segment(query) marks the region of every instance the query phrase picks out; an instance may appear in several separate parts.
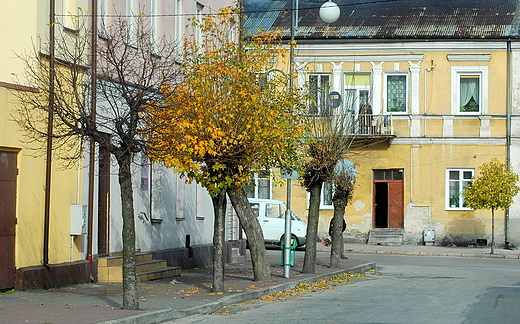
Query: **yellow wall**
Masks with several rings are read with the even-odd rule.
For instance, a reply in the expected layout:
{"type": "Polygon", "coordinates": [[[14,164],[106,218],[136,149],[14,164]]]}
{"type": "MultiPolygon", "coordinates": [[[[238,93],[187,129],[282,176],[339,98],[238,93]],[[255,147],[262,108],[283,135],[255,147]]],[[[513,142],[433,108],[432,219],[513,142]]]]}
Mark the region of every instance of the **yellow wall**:
{"type": "MultiPolygon", "coordinates": [[[[14,75],[19,76],[22,84],[29,85],[23,79],[24,64],[15,54],[33,54],[33,45],[38,46],[40,42],[38,36],[46,32],[48,17],[48,1],[22,0],[3,2],[0,14],[0,29],[6,31],[1,38],[0,71],[0,149],[18,151],[17,203],[16,215],[17,219],[16,232],[15,263],[17,268],[28,266],[40,265],[43,257],[44,202],[45,168],[45,151],[30,149],[37,147],[34,143],[28,143],[19,127],[12,119],[17,99],[12,88],[15,82],[14,75]],[[46,20],[38,22],[38,17],[46,20]]],[[[53,264],[80,259],[79,249],[82,238],[77,238],[71,250],[70,221],[70,205],[79,203],[78,199],[82,169],[78,169],[77,163],[68,168],[64,167],[55,155],[52,166],[51,203],[51,211],[49,241],[49,262],[53,264]]]]}
{"type": "MultiPolygon", "coordinates": [[[[404,56],[413,54],[422,57],[419,67],[418,115],[411,114],[412,93],[409,87],[408,113],[393,116],[393,128],[396,138],[392,141],[369,147],[365,150],[348,153],[346,157],[356,164],[357,176],[354,196],[346,211],[347,233],[367,233],[372,228],[373,198],[373,169],[404,169],[404,211],[405,233],[418,238],[426,226],[434,226],[439,235],[491,235],[491,211],[447,210],[445,206],[446,182],[446,168],[474,168],[476,174],[478,166],[494,158],[505,160],[506,112],[506,75],[507,71],[505,47],[492,47],[483,50],[475,43],[474,48],[458,50],[455,44],[451,50],[438,50],[443,46],[426,45],[423,51],[417,49],[417,44],[413,51],[388,50],[383,46],[372,53],[349,48],[344,44],[344,52],[335,48],[333,54],[312,50],[312,46],[303,46],[302,55],[315,55],[316,59],[308,58],[304,68],[307,73],[330,73],[331,82],[334,78],[332,60],[338,66],[345,59],[341,66],[343,74],[355,71],[362,73],[372,73],[373,65],[364,61],[364,57],[383,55],[404,56]],[[484,117],[452,114],[452,87],[451,83],[452,67],[487,67],[487,110],[484,117]],[[450,54],[487,54],[490,60],[447,60],[450,54]],[[418,121],[420,132],[415,138],[410,135],[414,117],[418,121]],[[489,135],[483,126],[489,120],[489,135]],[[453,135],[444,137],[451,130],[453,135]],[[446,127],[452,120],[452,128],[446,127]],[[354,56],[358,62],[351,62],[354,56]]],[[[298,181],[293,181],[292,208],[295,213],[305,219],[308,213],[307,194],[298,181]]],[[[411,83],[410,61],[388,61],[382,63],[383,73],[394,71],[397,62],[400,72],[407,72],[411,83]]],[[[321,210],[319,230],[320,235],[325,235],[333,210],[321,210]]],[[[503,233],[503,211],[496,213],[496,230],[503,233]]],[[[285,200],[285,187],[274,188],[273,195],[275,199],[285,200]]],[[[384,109],[383,98],[373,97],[373,101],[380,101],[381,109],[384,109]]],[[[333,89],[344,89],[344,84],[335,84],[333,89]]],[[[381,97],[386,93],[381,88],[381,97]]],[[[403,43],[403,49],[409,44],[403,43]]]]}

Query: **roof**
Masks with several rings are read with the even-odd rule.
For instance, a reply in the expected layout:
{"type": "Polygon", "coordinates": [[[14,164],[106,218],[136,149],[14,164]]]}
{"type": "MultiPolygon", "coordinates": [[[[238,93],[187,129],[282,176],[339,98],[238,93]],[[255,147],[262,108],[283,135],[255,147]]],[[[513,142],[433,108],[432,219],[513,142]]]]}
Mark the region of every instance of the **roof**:
{"type": "MultiPolygon", "coordinates": [[[[462,39],[519,37],[519,0],[333,0],[341,9],[340,19],[328,25],[319,18],[319,9],[326,0],[298,0],[298,26],[295,32],[295,39],[351,38],[358,39],[406,39],[449,38],[462,39]]],[[[280,30],[284,38],[290,38],[290,16],[291,0],[244,0],[244,12],[247,16],[244,26],[248,32],[253,33],[259,30],[273,31],[280,30]]]]}

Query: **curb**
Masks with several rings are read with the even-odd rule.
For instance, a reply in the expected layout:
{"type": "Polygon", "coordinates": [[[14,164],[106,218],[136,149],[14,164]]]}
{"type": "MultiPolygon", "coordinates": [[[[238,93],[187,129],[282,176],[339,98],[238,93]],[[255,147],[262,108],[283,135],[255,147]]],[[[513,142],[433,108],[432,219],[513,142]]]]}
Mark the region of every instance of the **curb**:
{"type": "Polygon", "coordinates": [[[300,283],[312,283],[316,282],[320,279],[328,280],[334,276],[349,272],[352,273],[362,273],[374,268],[377,264],[370,262],[350,268],[339,270],[303,279],[276,285],[260,290],[240,293],[223,297],[214,302],[181,310],[163,309],[107,321],[99,322],[96,324],[147,324],[160,323],[193,315],[210,313],[218,310],[223,307],[234,303],[238,303],[247,300],[256,299],[266,295],[282,291],[293,289],[300,283]]]}
{"type": "MultiPolygon", "coordinates": [[[[484,258],[495,258],[516,259],[520,259],[520,255],[508,254],[495,254],[483,253],[479,254],[471,253],[444,252],[439,253],[433,252],[408,252],[390,251],[358,250],[352,250],[347,253],[368,254],[391,254],[395,255],[418,256],[423,256],[456,257],[461,257],[484,258]]],[[[322,252],[326,252],[323,249],[322,252]]]]}

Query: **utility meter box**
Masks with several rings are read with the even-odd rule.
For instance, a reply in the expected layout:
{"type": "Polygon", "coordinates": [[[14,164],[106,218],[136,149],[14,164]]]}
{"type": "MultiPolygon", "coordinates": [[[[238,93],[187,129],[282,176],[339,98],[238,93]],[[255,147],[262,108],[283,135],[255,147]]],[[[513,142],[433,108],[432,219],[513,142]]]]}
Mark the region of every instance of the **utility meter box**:
{"type": "Polygon", "coordinates": [[[70,231],[70,235],[74,236],[78,236],[86,233],[87,205],[71,205],[70,231]]]}
{"type": "Polygon", "coordinates": [[[429,244],[433,244],[435,239],[435,228],[432,227],[428,227],[424,229],[423,236],[423,241],[425,245],[429,244]]]}

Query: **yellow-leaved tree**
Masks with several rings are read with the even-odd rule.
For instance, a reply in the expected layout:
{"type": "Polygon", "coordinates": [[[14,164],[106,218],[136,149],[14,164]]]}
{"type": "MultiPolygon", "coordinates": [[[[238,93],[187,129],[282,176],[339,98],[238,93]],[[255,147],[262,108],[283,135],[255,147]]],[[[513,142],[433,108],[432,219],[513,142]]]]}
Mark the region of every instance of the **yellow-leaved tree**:
{"type": "Polygon", "coordinates": [[[185,41],[182,63],[184,68],[184,80],[178,85],[172,86],[165,84],[161,90],[163,100],[150,105],[147,116],[152,133],[148,134],[151,157],[173,168],[191,181],[196,181],[207,189],[213,200],[215,220],[214,224],[214,264],[213,291],[224,290],[224,260],[223,255],[226,193],[230,199],[247,236],[252,258],[254,279],[258,281],[270,280],[271,274],[260,225],[247,199],[244,187],[250,183],[254,173],[277,167],[290,167],[298,164],[298,149],[305,135],[305,124],[300,113],[303,102],[297,92],[287,88],[287,76],[273,69],[274,61],[285,58],[285,51],[281,45],[279,36],[261,32],[246,41],[238,39],[239,31],[239,10],[232,8],[224,8],[216,15],[193,21],[193,25],[201,31],[200,37],[193,36],[185,41]]]}
{"type": "Polygon", "coordinates": [[[494,254],[494,211],[497,209],[507,209],[513,203],[513,197],[517,195],[520,190],[516,183],[518,182],[519,176],[506,166],[508,165],[493,158],[490,162],[482,164],[479,168],[479,175],[474,177],[472,183],[466,187],[462,193],[466,206],[473,209],[490,209],[492,212],[492,229],[491,254],[494,254]]]}

